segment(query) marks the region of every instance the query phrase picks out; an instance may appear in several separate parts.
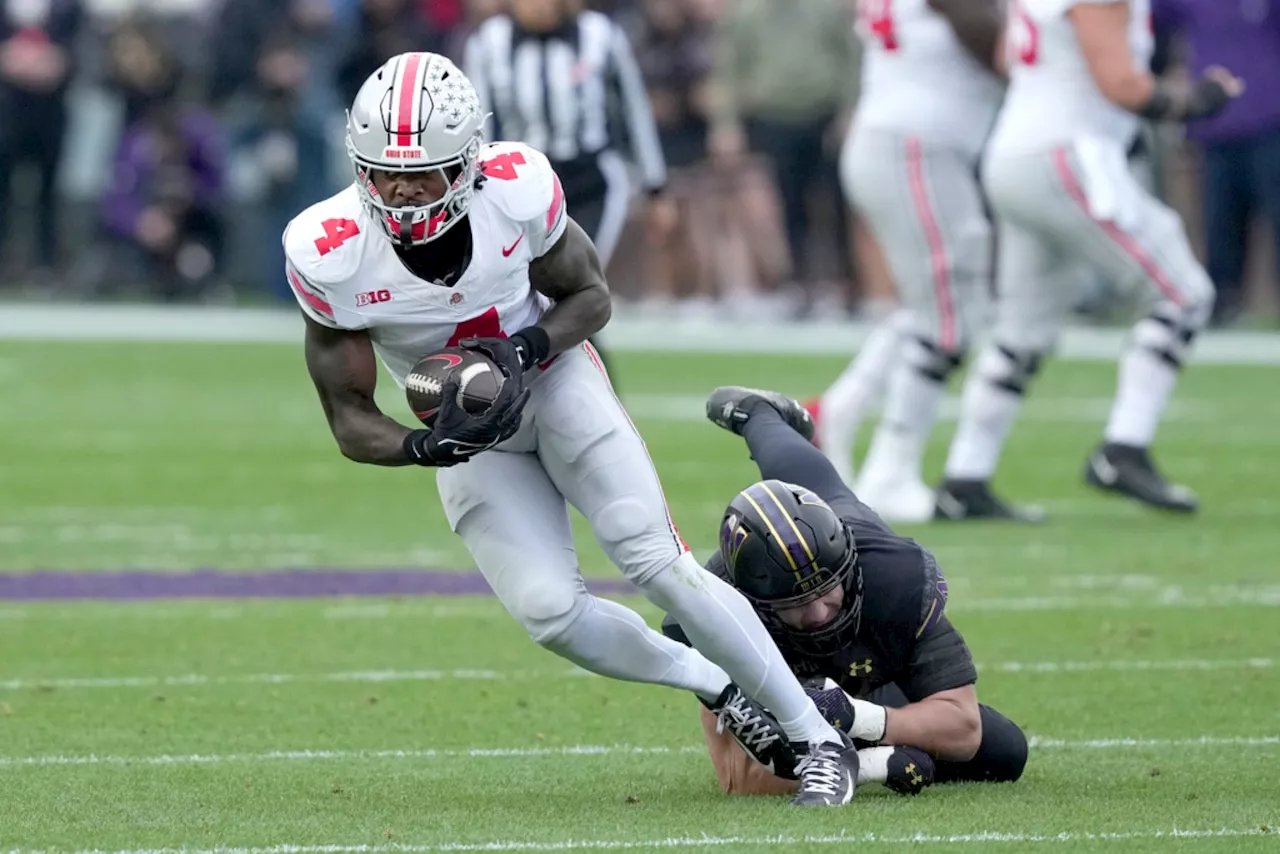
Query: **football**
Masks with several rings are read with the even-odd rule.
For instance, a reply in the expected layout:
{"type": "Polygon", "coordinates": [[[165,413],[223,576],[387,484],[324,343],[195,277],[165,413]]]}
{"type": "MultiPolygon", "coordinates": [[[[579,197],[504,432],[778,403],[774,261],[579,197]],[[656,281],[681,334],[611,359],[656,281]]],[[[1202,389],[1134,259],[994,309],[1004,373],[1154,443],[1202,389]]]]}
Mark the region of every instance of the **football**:
{"type": "Polygon", "coordinates": [[[408,403],[415,416],[428,427],[432,425],[441,406],[443,386],[451,375],[456,376],[459,384],[458,400],[464,410],[471,414],[481,414],[492,405],[501,388],[504,377],[499,367],[482,353],[457,347],[450,347],[421,358],[408,373],[405,380],[405,392],[408,403]]]}

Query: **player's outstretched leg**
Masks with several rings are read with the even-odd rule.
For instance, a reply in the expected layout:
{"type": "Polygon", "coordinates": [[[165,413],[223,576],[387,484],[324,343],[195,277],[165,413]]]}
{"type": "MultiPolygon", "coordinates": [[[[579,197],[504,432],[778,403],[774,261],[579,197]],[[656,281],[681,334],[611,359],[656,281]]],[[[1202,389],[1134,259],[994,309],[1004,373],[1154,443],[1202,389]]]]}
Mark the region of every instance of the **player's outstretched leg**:
{"type": "Polygon", "coordinates": [[[831,501],[834,496],[849,493],[849,489],[828,457],[808,442],[812,434],[812,425],[807,411],[799,402],[778,392],[734,386],[716,388],[707,399],[706,417],[718,426],[745,438],[762,479],[775,479],[802,485],[831,501]]]}

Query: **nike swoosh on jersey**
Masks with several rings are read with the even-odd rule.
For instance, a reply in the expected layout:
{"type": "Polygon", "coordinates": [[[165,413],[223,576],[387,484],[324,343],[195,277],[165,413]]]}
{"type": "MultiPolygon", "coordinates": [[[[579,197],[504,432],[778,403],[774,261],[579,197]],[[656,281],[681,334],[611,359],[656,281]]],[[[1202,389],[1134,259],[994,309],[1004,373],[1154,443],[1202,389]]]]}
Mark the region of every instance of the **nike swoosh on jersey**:
{"type": "Polygon", "coordinates": [[[503,257],[509,257],[524,237],[524,232],[522,232],[513,244],[509,247],[504,247],[502,250],[503,257]]]}

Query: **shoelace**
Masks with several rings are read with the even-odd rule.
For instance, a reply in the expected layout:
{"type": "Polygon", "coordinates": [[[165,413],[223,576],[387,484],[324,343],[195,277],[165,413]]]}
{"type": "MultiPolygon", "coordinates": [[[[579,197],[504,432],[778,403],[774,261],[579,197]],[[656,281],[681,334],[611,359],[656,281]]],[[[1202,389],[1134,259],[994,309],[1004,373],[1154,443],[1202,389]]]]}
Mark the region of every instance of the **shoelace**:
{"type": "Polygon", "coordinates": [[[744,695],[738,694],[735,698],[720,709],[717,715],[717,733],[721,733],[727,727],[734,736],[746,747],[758,753],[780,739],[781,735],[763,718],[753,709],[744,695]]]}
{"type": "Polygon", "coordinates": [[[826,747],[815,745],[799,761],[796,766],[797,777],[801,780],[800,788],[802,792],[809,792],[829,795],[833,797],[838,795],[844,781],[845,775],[839,765],[836,752],[826,747]]]}

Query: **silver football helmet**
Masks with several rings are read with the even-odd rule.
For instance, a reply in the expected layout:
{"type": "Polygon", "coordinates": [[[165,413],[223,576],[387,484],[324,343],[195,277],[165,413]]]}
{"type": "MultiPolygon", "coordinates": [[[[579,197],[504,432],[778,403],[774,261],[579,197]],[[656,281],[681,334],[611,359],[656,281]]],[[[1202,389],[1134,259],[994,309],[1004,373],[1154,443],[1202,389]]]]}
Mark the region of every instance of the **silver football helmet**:
{"type": "Polygon", "coordinates": [[[404,53],[388,60],[364,82],[348,112],[347,147],[364,207],[392,241],[402,246],[423,245],[441,236],[466,214],[472,199],[479,167],[478,158],[484,139],[481,106],[474,86],[449,59],[436,53],[404,53]],[[440,199],[425,205],[392,207],[381,198],[372,181],[371,169],[395,172],[439,170],[448,189],[440,199]]]}

